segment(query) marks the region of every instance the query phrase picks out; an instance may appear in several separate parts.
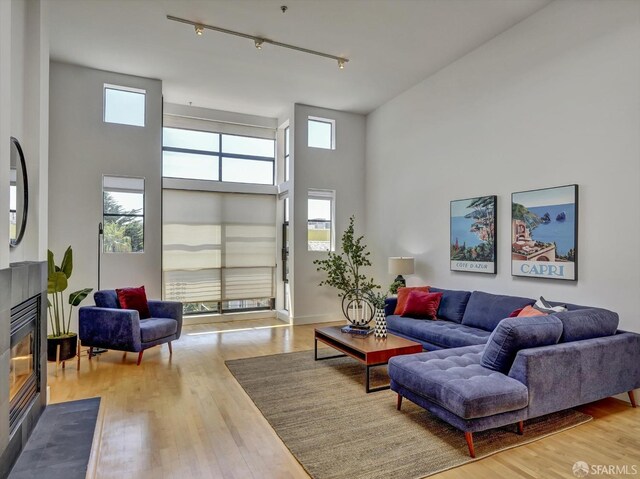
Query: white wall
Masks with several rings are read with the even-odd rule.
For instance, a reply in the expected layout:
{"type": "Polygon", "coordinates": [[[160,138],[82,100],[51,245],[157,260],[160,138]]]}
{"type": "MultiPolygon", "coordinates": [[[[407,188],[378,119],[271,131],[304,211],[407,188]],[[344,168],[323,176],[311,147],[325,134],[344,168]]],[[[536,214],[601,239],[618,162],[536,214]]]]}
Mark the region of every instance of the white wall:
{"type": "MultiPolygon", "coordinates": [[[[12,37],[11,32],[12,2],[0,1],[0,137],[6,140],[0,142],[0,211],[9,211],[9,187],[10,153],[10,144],[8,140],[11,135],[11,102],[12,94],[11,87],[12,65],[12,37]]],[[[9,267],[9,245],[8,241],[4,243],[0,242],[0,270],[9,267]]],[[[9,238],[9,223],[2,221],[0,225],[0,238],[9,238]]]]}
{"type": "Polygon", "coordinates": [[[363,233],[365,228],[364,177],[365,155],[365,116],[296,104],[294,111],[293,130],[289,132],[293,137],[293,187],[294,191],[292,215],[295,256],[293,282],[293,323],[298,324],[336,320],[342,317],[337,289],[317,286],[325,276],[317,272],[312,260],[326,258],[326,253],[307,251],[307,193],[309,189],[336,190],[336,249],[339,249],[340,237],[348,225],[350,215],[356,214],[356,232],[363,233]],[[336,147],[334,151],[307,147],[307,121],[309,116],[334,119],[336,123],[336,147]]]}
{"type": "Polygon", "coordinates": [[[629,0],[590,1],[564,0],[553,3],[376,110],[367,118],[367,240],[374,247],[377,277],[387,285],[393,278],[386,272],[387,256],[415,255],[417,274],[408,278],[409,284],[431,284],[443,287],[522,295],[612,308],[621,314],[621,328],[640,331],[640,258],[636,252],[640,229],[640,2],[629,0]],[[580,184],[579,251],[579,279],[578,283],[510,277],[510,192],[569,184],[580,184]],[[498,275],[449,272],[449,200],[498,194],[498,275]]]}
{"type": "Polygon", "coordinates": [[[145,200],[144,253],[128,254],[102,254],[101,288],[105,288],[145,285],[149,298],[161,298],[161,157],[162,81],[85,68],[81,66],[52,62],[50,73],[50,152],[49,175],[49,246],[59,262],[68,244],[74,249],[74,271],[70,283],[69,292],[85,287],[97,288],[97,245],[98,223],[102,221],[102,175],[145,177],[145,200]],[[146,90],[146,127],[141,127],[103,123],[103,87],[105,83],[138,88],[146,90]]]}
{"type": "Polygon", "coordinates": [[[9,136],[18,138],[25,155],[28,175],[29,199],[29,209],[27,217],[27,227],[21,244],[14,248],[9,248],[9,238],[8,222],[0,223],[0,238],[7,239],[0,247],[0,268],[5,268],[12,262],[46,260],[47,204],[48,126],[49,37],[48,28],[48,4],[38,1],[13,0],[2,2],[0,37],[0,71],[0,138],[4,139],[0,148],[0,182],[2,186],[0,200],[0,210],[9,211],[9,136]]]}

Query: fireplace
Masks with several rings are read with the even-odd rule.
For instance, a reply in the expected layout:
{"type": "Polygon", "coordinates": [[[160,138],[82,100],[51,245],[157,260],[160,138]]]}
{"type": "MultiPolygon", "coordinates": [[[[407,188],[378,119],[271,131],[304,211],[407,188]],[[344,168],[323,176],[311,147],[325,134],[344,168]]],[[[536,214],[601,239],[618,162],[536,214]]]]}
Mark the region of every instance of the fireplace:
{"type": "Polygon", "coordinates": [[[39,380],[40,374],[39,359],[39,330],[38,325],[40,314],[41,295],[38,295],[11,309],[10,324],[10,365],[9,388],[9,421],[10,433],[12,433],[22,417],[39,391],[39,380]]]}
{"type": "Polygon", "coordinates": [[[46,337],[47,333],[46,315],[47,301],[47,262],[23,262],[11,264],[8,269],[0,269],[0,478],[6,477],[23,449],[45,406],[47,355],[46,337]]]}

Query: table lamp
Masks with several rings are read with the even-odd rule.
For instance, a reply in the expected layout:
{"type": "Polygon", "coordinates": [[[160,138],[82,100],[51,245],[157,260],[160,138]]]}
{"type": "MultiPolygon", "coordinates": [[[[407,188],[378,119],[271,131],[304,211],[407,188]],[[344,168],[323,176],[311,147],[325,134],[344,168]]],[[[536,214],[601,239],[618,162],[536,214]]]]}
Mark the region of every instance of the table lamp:
{"type": "Polygon", "coordinates": [[[397,275],[394,282],[400,282],[404,286],[406,286],[406,282],[402,275],[414,274],[414,257],[390,257],[388,260],[388,269],[390,274],[397,275]]]}

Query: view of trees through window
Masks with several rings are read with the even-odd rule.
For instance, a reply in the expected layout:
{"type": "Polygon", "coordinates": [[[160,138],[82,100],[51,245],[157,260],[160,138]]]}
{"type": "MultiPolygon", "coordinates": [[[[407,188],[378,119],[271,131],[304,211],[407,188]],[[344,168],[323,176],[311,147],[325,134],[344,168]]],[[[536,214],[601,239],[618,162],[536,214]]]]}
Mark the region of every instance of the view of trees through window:
{"type": "Polygon", "coordinates": [[[108,253],[138,253],[144,251],[144,179],[105,177],[103,191],[103,225],[104,229],[103,242],[103,252],[108,253]]]}

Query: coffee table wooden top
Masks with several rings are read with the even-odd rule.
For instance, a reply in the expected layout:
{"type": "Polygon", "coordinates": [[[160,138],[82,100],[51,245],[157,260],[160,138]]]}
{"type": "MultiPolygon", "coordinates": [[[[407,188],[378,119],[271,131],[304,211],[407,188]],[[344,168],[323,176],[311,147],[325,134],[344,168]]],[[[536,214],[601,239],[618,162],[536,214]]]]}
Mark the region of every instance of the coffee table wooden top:
{"type": "Polygon", "coordinates": [[[390,334],[384,339],[375,338],[373,334],[363,337],[356,336],[346,333],[342,333],[338,325],[315,329],[315,339],[336,349],[343,352],[367,365],[380,364],[386,364],[391,357],[399,355],[418,353],[423,351],[422,344],[390,334]]]}

